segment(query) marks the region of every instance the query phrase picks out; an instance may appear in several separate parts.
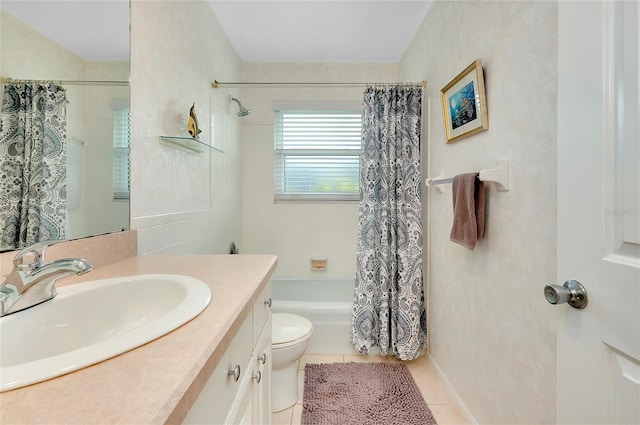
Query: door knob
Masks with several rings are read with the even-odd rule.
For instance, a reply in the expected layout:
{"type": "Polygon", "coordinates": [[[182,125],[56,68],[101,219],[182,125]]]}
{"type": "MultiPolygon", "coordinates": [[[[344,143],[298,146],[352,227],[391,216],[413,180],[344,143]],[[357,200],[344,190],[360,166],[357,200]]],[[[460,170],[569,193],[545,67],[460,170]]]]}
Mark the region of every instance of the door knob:
{"type": "Polygon", "coordinates": [[[560,304],[566,302],[571,306],[578,309],[582,309],[586,307],[588,303],[588,297],[587,292],[583,285],[578,281],[574,280],[568,280],[562,286],[551,284],[546,285],[544,289],[544,294],[547,301],[552,304],[560,304]]]}

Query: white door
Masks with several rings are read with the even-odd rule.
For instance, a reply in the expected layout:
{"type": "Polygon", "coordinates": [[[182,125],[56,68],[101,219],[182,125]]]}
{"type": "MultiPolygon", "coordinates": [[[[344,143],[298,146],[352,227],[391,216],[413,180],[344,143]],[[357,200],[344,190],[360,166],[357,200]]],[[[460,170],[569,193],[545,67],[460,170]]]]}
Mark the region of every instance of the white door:
{"type": "Polygon", "coordinates": [[[557,423],[640,424],[640,185],[639,98],[638,77],[639,67],[638,2],[589,1],[585,2],[559,1],[558,164],[558,285],[569,279],[578,280],[587,288],[589,299],[586,308],[579,310],[564,304],[555,306],[559,316],[557,348],[557,423]]]}

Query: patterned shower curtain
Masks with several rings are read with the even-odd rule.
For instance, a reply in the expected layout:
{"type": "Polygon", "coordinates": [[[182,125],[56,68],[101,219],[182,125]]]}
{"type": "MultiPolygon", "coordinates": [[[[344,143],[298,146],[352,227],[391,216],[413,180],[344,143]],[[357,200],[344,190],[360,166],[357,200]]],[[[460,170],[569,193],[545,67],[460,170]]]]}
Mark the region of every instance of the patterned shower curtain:
{"type": "Polygon", "coordinates": [[[21,248],[39,241],[55,239],[64,239],[66,218],[66,153],[65,149],[66,127],[66,95],[62,87],[52,84],[44,85],[7,83],[4,87],[0,129],[0,248],[21,248]]]}
{"type": "Polygon", "coordinates": [[[420,163],[420,147],[422,90],[414,87],[389,87],[385,88],[368,88],[364,95],[363,139],[360,179],[361,200],[359,207],[359,227],[352,327],[352,344],[360,353],[368,353],[371,346],[378,346],[382,355],[392,354],[403,360],[415,359],[426,345],[426,324],[422,272],[421,168],[420,163]]]}

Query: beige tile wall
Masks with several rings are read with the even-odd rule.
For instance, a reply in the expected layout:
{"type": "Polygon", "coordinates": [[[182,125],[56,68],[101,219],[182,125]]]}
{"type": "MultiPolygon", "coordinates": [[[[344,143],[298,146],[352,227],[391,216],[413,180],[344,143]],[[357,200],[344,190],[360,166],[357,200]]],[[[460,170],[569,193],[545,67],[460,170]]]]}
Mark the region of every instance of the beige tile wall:
{"type": "MultiPolygon", "coordinates": [[[[281,87],[277,88],[244,88],[241,93],[243,104],[253,112],[242,120],[243,200],[243,240],[244,252],[255,253],[270,253],[279,256],[278,277],[353,277],[355,273],[355,260],[358,225],[358,201],[327,203],[274,203],[274,142],[273,111],[275,102],[348,103],[361,107],[363,89],[359,87],[345,88],[313,87],[281,87]],[[324,271],[311,271],[310,266],[311,256],[328,257],[328,268],[324,271]]],[[[315,64],[293,63],[244,63],[242,67],[243,81],[316,81],[325,82],[370,81],[376,82],[393,81],[397,80],[397,64],[315,64]]]]}
{"type": "Polygon", "coordinates": [[[204,1],[135,1],[131,3],[131,207],[131,227],[138,230],[140,254],[155,254],[226,253],[231,240],[239,244],[241,233],[241,173],[240,122],[227,98],[238,92],[225,89],[212,90],[210,83],[215,80],[234,81],[240,78],[240,61],[216,17],[204,1]],[[194,103],[203,142],[221,147],[225,153],[207,151],[201,154],[191,154],[160,144],[160,136],[189,136],[185,128],[190,108],[194,103]]]}

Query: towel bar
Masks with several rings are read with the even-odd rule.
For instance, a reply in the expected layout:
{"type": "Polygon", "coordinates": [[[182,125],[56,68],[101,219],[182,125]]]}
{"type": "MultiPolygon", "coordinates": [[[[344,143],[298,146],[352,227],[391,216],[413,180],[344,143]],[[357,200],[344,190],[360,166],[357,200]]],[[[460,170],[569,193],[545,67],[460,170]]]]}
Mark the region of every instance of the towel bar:
{"type": "MultiPolygon", "coordinates": [[[[495,168],[479,170],[479,179],[484,182],[491,183],[495,185],[497,191],[510,191],[511,175],[510,159],[503,159],[498,161],[499,162],[499,166],[495,168]]],[[[440,185],[451,183],[453,182],[453,177],[444,177],[444,173],[441,172],[436,178],[427,178],[425,182],[427,187],[434,187],[440,192],[444,192],[440,185]]]]}

